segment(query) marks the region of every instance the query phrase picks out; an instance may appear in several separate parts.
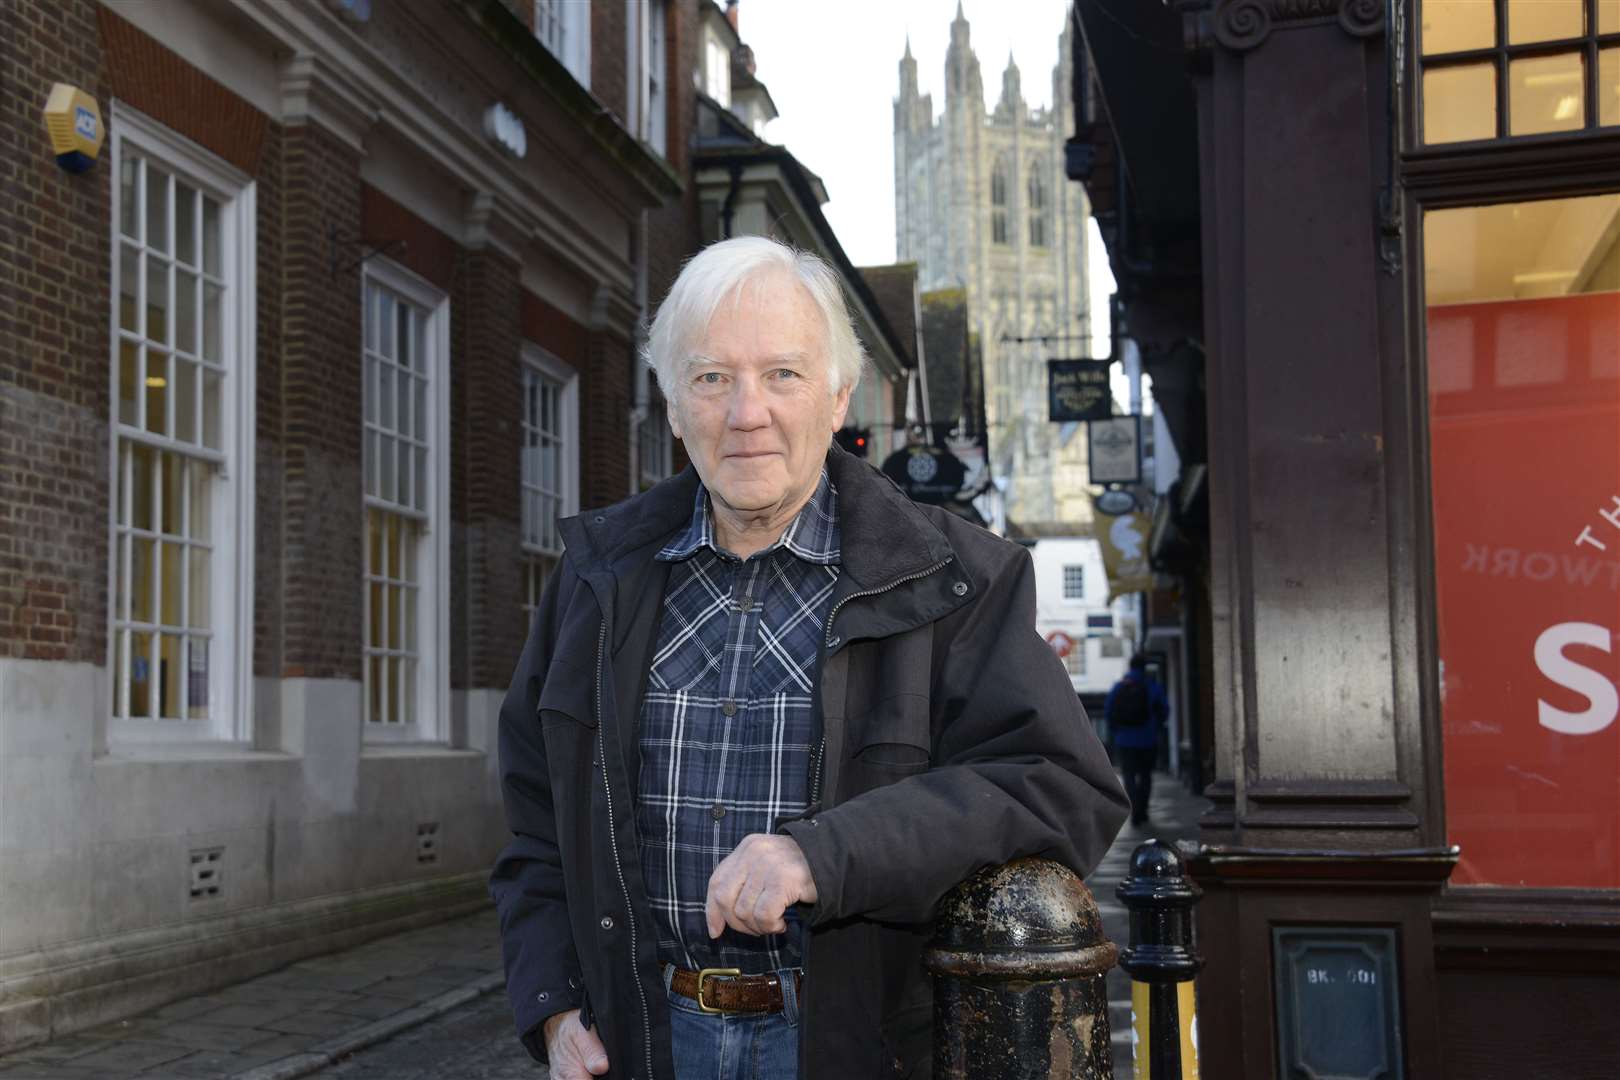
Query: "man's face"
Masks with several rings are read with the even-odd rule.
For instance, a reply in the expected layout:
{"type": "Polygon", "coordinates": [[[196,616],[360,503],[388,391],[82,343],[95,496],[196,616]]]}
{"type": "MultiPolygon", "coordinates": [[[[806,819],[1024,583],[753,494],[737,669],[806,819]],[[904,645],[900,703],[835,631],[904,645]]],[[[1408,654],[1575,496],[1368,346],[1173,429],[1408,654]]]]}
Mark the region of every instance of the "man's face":
{"type": "Polygon", "coordinates": [[[850,394],[848,386],[830,394],[831,372],[822,317],[805,288],[787,274],[768,273],[749,280],[720,303],[686,369],[670,419],[673,434],[683,442],[718,511],[755,517],[797,510],[815,489],[832,434],[842,425],[850,394]]]}

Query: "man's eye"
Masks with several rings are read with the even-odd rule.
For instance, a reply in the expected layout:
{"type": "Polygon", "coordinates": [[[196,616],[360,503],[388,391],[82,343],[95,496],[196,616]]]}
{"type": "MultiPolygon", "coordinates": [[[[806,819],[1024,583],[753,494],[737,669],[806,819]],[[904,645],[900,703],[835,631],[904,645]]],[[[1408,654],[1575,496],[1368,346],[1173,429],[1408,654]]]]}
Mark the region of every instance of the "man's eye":
{"type": "Polygon", "coordinates": [[[721,380],[720,374],[716,372],[706,372],[698,375],[697,382],[710,385],[718,384],[721,380]]]}
{"type": "Polygon", "coordinates": [[[779,369],[777,373],[778,377],[786,379],[796,379],[800,377],[800,373],[791,369],[779,369]]]}

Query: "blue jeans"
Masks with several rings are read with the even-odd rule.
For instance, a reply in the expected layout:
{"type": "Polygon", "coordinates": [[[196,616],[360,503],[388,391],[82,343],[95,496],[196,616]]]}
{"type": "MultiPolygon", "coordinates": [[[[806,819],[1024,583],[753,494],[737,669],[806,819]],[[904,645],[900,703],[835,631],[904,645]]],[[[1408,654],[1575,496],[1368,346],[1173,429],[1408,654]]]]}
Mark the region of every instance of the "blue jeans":
{"type": "Polygon", "coordinates": [[[669,1005],[676,1080],[798,1080],[799,1012],[792,972],[783,972],[784,1009],[778,1013],[726,1015],[702,1012],[695,1001],[666,989],[672,969],[665,968],[666,994],[669,1005]]]}

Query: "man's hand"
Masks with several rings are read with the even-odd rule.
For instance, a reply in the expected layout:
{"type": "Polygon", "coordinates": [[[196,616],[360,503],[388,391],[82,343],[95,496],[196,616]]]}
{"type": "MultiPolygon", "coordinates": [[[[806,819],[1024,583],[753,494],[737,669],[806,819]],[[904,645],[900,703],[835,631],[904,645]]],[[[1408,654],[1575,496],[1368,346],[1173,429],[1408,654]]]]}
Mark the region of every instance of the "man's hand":
{"type": "Polygon", "coordinates": [[[798,845],[790,836],[750,834],[716,867],[708,883],[705,910],[707,926],[711,938],[718,938],[727,926],[746,934],[757,936],[785,931],[785,910],[797,902],[814,903],[818,896],[808,863],[798,845]]]}
{"type": "Polygon", "coordinates": [[[584,1080],[607,1073],[609,1064],[604,1046],[593,1029],[586,1029],[579,1023],[580,1010],[575,1009],[553,1015],[544,1022],[543,1031],[553,1080],[584,1080]]]}

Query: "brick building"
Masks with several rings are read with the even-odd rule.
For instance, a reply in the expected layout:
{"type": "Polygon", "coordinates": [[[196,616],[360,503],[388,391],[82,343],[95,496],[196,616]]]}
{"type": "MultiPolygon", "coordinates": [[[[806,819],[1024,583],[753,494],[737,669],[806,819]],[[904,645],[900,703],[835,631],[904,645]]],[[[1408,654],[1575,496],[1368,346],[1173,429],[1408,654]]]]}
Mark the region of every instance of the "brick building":
{"type": "Polygon", "coordinates": [[[695,3],[454,0],[375,4],[362,0],[18,0],[0,7],[0,236],[0,1046],[14,1047],[483,902],[486,867],[504,837],[492,754],[496,710],[541,583],[559,553],[557,518],[620,498],[671,469],[669,434],[633,353],[647,303],[696,244],[692,188],[683,182],[695,91],[675,71],[699,17],[695,3]],[[40,112],[55,82],[73,83],[98,99],[108,138],[96,167],[74,176],[55,164],[40,112]]]}

